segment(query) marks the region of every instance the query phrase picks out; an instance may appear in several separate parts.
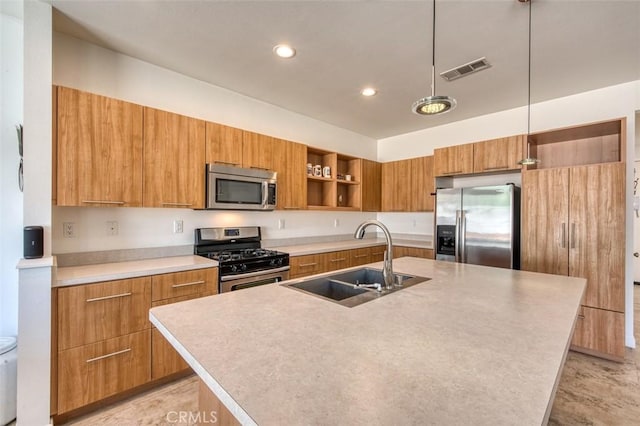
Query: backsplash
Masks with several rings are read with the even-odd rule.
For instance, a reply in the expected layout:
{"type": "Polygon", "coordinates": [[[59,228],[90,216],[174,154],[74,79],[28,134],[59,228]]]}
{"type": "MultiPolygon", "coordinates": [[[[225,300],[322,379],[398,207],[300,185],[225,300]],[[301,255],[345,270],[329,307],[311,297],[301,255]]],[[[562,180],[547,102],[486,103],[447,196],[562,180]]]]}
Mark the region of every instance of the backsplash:
{"type": "Polygon", "coordinates": [[[362,221],[376,218],[376,212],[349,212],[287,211],[259,212],[245,211],[200,211],[183,209],[133,208],[53,207],[52,252],[57,255],[67,253],[94,252],[143,248],[193,245],[194,232],[194,228],[207,227],[240,226],[261,226],[263,240],[273,240],[306,237],[346,235],[351,234],[362,221]],[[65,223],[72,224],[74,237],[63,237],[63,229],[65,223]],[[183,233],[174,233],[174,221],[182,221],[183,233]]]}

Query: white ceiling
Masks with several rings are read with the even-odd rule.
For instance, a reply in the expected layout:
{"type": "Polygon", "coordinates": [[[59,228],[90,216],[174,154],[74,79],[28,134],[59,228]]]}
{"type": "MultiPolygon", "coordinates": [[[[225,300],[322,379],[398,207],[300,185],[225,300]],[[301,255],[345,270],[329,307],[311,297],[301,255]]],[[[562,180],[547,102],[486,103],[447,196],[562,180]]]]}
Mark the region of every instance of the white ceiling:
{"type": "MultiPolygon", "coordinates": [[[[54,29],[172,70],[346,129],[379,139],[527,104],[528,4],[512,0],[439,0],[436,6],[436,72],[440,72],[484,56],[493,65],[489,69],[452,82],[437,77],[436,94],[454,96],[459,106],[452,112],[436,117],[417,116],[409,109],[415,100],[430,94],[432,1],[163,1],[159,0],[127,1],[50,0],[54,7],[54,29]],[[283,60],[273,56],[272,47],[281,42],[291,43],[299,53],[294,59],[283,60]],[[365,99],[358,92],[367,85],[377,87],[379,95],[365,99]]],[[[629,81],[640,79],[640,0],[534,0],[532,7],[532,101],[536,102],[629,81]]]]}

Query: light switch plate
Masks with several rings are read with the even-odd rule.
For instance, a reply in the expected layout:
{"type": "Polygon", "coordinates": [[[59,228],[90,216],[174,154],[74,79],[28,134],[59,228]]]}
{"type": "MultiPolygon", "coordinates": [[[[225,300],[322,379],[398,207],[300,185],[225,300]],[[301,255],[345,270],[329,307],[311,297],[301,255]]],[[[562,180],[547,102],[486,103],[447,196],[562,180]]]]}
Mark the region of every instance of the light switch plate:
{"type": "Polygon", "coordinates": [[[183,233],[183,220],[177,219],[179,220],[174,220],[173,225],[173,232],[176,233],[183,233]]]}

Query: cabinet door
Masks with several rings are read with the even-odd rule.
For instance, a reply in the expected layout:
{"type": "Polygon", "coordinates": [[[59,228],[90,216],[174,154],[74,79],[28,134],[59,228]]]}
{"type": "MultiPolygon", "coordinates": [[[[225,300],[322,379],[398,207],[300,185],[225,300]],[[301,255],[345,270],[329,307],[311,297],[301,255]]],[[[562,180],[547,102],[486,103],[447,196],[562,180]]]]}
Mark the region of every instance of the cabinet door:
{"type": "Polygon", "coordinates": [[[59,288],[57,292],[58,296],[58,350],[63,350],[94,342],[135,332],[149,327],[148,316],[148,311],[151,306],[151,277],[138,278],[59,288]]]}
{"type": "Polygon", "coordinates": [[[180,355],[166,339],[162,335],[156,328],[153,328],[151,332],[151,351],[152,355],[151,372],[151,380],[155,380],[188,369],[189,366],[180,355]]]}
{"type": "Polygon", "coordinates": [[[242,160],[243,130],[211,122],[206,122],[206,163],[213,163],[230,165],[235,166],[242,166],[242,160]]]}
{"type": "Polygon", "coordinates": [[[570,169],[570,204],[569,250],[570,264],[569,275],[587,278],[587,287],[583,301],[584,305],[613,311],[624,312],[624,296],[625,220],[625,163],[609,163],[598,165],[574,167],[570,169]]]}
{"type": "Polygon", "coordinates": [[[102,341],[60,352],[58,360],[58,415],[146,383],[150,380],[150,329],[102,341]]]}
{"type": "Polygon", "coordinates": [[[182,207],[196,209],[204,207],[205,184],[205,122],[200,120],[168,112],[150,108],[144,108],[144,207],[182,207]]]}
{"type": "Polygon", "coordinates": [[[362,176],[361,180],[362,202],[362,211],[372,211],[377,212],[381,210],[382,187],[382,168],[381,164],[374,161],[363,159],[362,162],[362,176]]]}
{"type": "Polygon", "coordinates": [[[521,266],[523,270],[561,275],[567,275],[569,271],[568,239],[569,231],[569,199],[568,195],[569,179],[569,169],[547,169],[522,172],[521,252],[521,266]]]}
{"type": "Polygon", "coordinates": [[[251,132],[243,131],[243,153],[242,157],[243,167],[273,170],[273,137],[251,132]]]}
{"type": "Polygon", "coordinates": [[[474,144],[463,144],[434,150],[434,176],[448,176],[462,174],[468,174],[473,173],[474,151],[474,144]]]}
{"type": "Polygon", "coordinates": [[[306,145],[301,144],[278,139],[273,139],[273,168],[277,173],[277,204],[276,208],[280,210],[290,210],[305,209],[307,201],[307,177],[306,172],[307,150],[306,145]]]}
{"type": "Polygon", "coordinates": [[[143,106],[138,105],[63,87],[57,87],[57,203],[61,206],[119,206],[142,207],[142,149],[143,106]]]}
{"type": "Polygon", "coordinates": [[[402,160],[383,163],[382,168],[382,211],[410,211],[410,181],[412,168],[411,167],[411,160],[402,160]]]}
{"type": "Polygon", "coordinates": [[[433,174],[433,156],[414,158],[409,161],[410,171],[408,182],[405,183],[409,186],[409,211],[415,212],[434,211],[434,196],[430,195],[435,191],[435,182],[433,174]]]}
{"type": "Polygon", "coordinates": [[[622,360],[625,354],[624,339],[624,313],[592,308],[582,306],[576,324],[572,342],[572,349],[580,351],[586,349],[588,353],[596,352],[599,354],[604,354],[617,360],[622,360]]]}
{"type": "Polygon", "coordinates": [[[521,169],[522,166],[517,163],[523,158],[523,147],[525,143],[525,135],[518,135],[509,137],[479,142],[474,144],[474,172],[479,173],[495,171],[521,169]]]}
{"type": "Polygon", "coordinates": [[[376,262],[383,261],[384,259],[384,253],[386,250],[386,245],[382,245],[378,246],[375,246],[371,248],[371,262],[376,262]]]}

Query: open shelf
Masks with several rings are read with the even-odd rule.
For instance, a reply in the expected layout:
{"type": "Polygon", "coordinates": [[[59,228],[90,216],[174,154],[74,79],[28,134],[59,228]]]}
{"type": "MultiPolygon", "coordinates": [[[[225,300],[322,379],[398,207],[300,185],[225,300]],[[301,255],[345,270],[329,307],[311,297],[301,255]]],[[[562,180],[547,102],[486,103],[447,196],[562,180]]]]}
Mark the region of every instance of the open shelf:
{"type": "Polygon", "coordinates": [[[541,161],[536,166],[527,166],[527,169],[542,169],[623,161],[625,149],[624,144],[626,127],[625,118],[611,121],[594,123],[581,126],[559,129],[530,135],[529,140],[531,144],[531,155],[541,161]]]}

